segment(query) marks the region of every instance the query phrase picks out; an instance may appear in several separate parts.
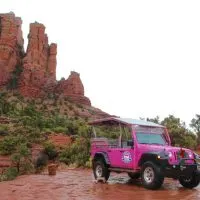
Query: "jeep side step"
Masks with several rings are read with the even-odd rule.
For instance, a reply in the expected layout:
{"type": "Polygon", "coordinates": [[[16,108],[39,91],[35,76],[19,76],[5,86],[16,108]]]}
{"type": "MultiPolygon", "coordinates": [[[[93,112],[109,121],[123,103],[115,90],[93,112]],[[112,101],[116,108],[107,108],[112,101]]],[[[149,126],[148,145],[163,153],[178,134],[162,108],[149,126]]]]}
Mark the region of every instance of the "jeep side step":
{"type": "Polygon", "coordinates": [[[134,173],[138,173],[139,171],[140,170],[136,170],[121,168],[108,168],[109,171],[117,172],[121,172],[134,173]]]}

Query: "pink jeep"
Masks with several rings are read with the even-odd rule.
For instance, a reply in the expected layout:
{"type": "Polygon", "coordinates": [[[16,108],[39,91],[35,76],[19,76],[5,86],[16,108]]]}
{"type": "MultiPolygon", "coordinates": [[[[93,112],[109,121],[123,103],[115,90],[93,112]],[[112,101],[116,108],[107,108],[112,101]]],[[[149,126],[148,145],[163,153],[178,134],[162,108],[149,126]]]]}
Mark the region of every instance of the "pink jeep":
{"type": "Polygon", "coordinates": [[[155,189],[160,188],[163,183],[165,177],[178,179],[181,185],[187,188],[192,188],[198,186],[200,179],[200,169],[197,160],[199,156],[188,149],[177,147],[172,147],[169,135],[167,131],[166,127],[150,122],[138,120],[118,118],[110,117],[112,118],[107,118],[90,122],[90,125],[93,125],[93,131],[94,137],[91,141],[91,153],[93,166],[93,170],[95,179],[103,179],[107,182],[111,171],[116,172],[127,172],[130,178],[135,179],[140,178],[144,187],[150,189],[155,189]],[[119,135],[116,131],[116,126],[119,128],[119,135]],[[100,137],[97,137],[97,131],[100,131],[100,137]],[[101,125],[98,129],[97,125],[101,125]],[[111,131],[113,127],[115,131],[111,131]]]}

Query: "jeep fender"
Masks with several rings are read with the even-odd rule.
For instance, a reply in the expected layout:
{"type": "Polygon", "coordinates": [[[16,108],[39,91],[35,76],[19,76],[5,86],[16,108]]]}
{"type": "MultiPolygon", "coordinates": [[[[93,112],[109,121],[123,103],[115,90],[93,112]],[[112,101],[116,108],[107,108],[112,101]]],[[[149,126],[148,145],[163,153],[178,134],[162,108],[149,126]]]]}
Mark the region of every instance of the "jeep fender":
{"type": "Polygon", "coordinates": [[[95,153],[95,154],[93,158],[93,161],[98,159],[103,158],[106,164],[109,165],[110,165],[110,163],[108,155],[106,152],[99,152],[95,153]]]}
{"type": "Polygon", "coordinates": [[[161,158],[158,157],[161,155],[160,152],[149,152],[147,153],[142,154],[142,155],[138,163],[138,167],[139,166],[141,167],[145,162],[150,161],[156,164],[161,166],[165,166],[168,162],[168,159],[161,156],[161,158]]]}

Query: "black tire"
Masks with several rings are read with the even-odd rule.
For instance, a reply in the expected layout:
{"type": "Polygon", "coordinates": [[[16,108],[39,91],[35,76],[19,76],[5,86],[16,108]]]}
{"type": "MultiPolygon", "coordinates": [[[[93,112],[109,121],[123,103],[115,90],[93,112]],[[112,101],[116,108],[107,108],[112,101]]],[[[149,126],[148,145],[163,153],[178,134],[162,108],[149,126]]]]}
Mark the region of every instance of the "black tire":
{"type": "Polygon", "coordinates": [[[94,160],[93,163],[93,170],[94,176],[96,180],[99,178],[104,178],[106,182],[108,180],[110,175],[110,171],[108,170],[108,166],[106,164],[103,159],[97,159],[99,160],[94,160]],[[97,172],[98,170],[99,168],[99,173],[97,172]],[[100,172],[101,170],[101,174],[100,172]]]}
{"type": "Polygon", "coordinates": [[[183,176],[179,178],[179,181],[180,183],[183,187],[191,189],[198,186],[200,182],[200,178],[199,175],[193,174],[192,176],[188,178],[189,177],[183,177],[183,176]]]}
{"type": "Polygon", "coordinates": [[[164,179],[164,175],[162,169],[157,165],[152,162],[148,161],[143,164],[141,172],[141,180],[144,187],[148,189],[152,189],[153,190],[158,189],[162,186],[164,179]]]}
{"type": "Polygon", "coordinates": [[[140,178],[140,173],[130,173],[132,172],[128,173],[128,176],[132,179],[136,179],[140,178]]]}

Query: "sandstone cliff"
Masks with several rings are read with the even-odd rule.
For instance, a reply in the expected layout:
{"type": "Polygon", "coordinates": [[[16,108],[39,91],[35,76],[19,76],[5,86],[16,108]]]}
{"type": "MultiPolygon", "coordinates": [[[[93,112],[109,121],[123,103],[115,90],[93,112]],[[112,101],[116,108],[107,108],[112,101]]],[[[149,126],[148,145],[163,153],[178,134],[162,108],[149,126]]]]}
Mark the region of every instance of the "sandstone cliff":
{"type": "Polygon", "coordinates": [[[57,92],[64,95],[64,96],[68,96],[70,99],[76,103],[84,104],[89,105],[91,105],[90,100],[86,97],[84,95],[84,87],[80,78],[80,76],[77,72],[73,72],[73,70],[67,80],[63,80],[59,81],[56,90],[57,92]]]}
{"type": "Polygon", "coordinates": [[[21,60],[24,54],[23,44],[24,42],[23,40],[21,27],[22,21],[19,17],[15,17],[14,13],[10,13],[6,14],[0,14],[0,86],[1,88],[7,85],[12,75],[12,73],[15,69],[17,65],[21,65],[21,60]]]}
{"type": "Polygon", "coordinates": [[[45,31],[45,25],[36,22],[30,24],[30,31],[28,35],[28,46],[25,53],[23,45],[24,41],[22,34],[21,26],[22,22],[21,18],[15,16],[13,12],[5,14],[0,14],[0,90],[5,89],[5,88],[19,91],[22,96],[33,98],[44,97],[50,94],[59,95],[69,97],[73,102],[91,106],[90,100],[84,96],[84,87],[78,73],[72,72],[68,79],[59,81],[56,80],[56,64],[57,46],[55,43],[49,44],[48,41],[48,37],[45,31]]]}
{"type": "Polygon", "coordinates": [[[23,71],[20,77],[20,82],[19,87],[20,93],[24,96],[34,97],[38,97],[42,96],[46,92],[53,92],[53,90],[48,91],[48,88],[53,88],[56,84],[56,60],[57,48],[56,44],[48,45],[48,38],[45,32],[45,25],[37,23],[31,23],[30,26],[30,32],[28,36],[28,45],[26,55],[23,60],[23,71]]]}

